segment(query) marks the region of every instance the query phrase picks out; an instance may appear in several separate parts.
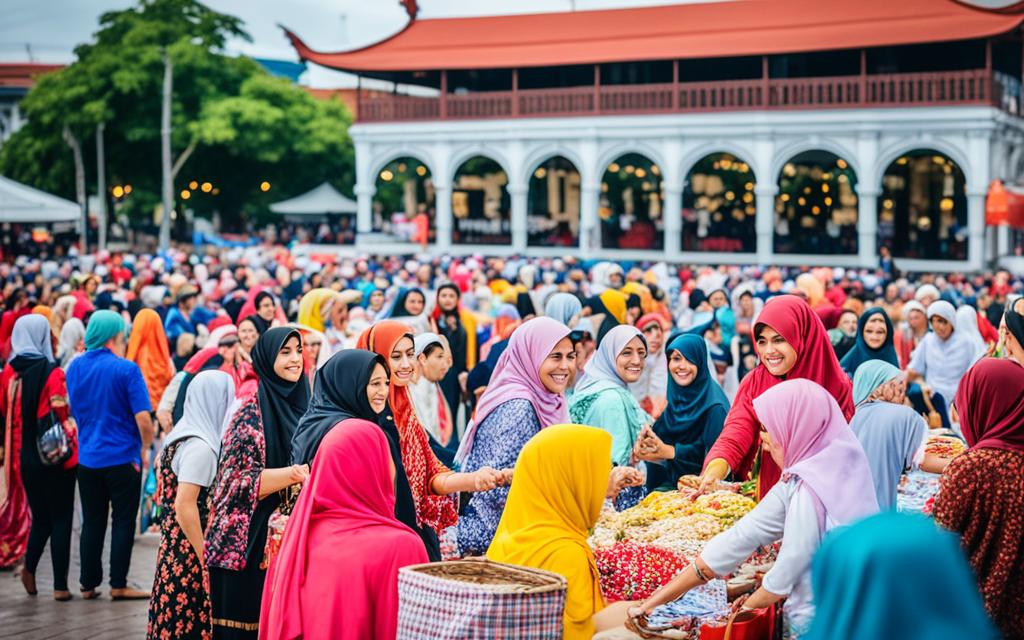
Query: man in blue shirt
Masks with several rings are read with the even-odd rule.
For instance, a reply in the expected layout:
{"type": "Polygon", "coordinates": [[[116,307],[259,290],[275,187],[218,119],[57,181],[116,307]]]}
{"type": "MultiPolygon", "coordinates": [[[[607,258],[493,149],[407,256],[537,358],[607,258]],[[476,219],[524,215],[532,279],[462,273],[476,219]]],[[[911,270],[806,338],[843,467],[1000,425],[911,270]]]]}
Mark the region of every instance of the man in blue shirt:
{"type": "Polygon", "coordinates": [[[184,333],[193,334],[197,333],[196,323],[192,316],[198,302],[198,290],[190,285],[184,285],[177,294],[175,307],[169,310],[164,321],[164,328],[170,344],[171,350],[174,351],[178,336],[184,333]]]}
{"type": "Polygon", "coordinates": [[[127,582],[139,505],[143,468],[154,433],[148,389],[137,365],[123,358],[126,348],[125,325],[120,315],[112,311],[96,311],[90,318],[84,339],[86,351],[73,361],[66,374],[70,407],[79,429],[79,454],[78,481],[83,513],[80,550],[81,558],[80,585],[84,599],[95,598],[103,577],[102,556],[108,513],[112,511],[110,566],[111,597],[116,600],[149,598],[149,592],[128,588],[127,582]]]}

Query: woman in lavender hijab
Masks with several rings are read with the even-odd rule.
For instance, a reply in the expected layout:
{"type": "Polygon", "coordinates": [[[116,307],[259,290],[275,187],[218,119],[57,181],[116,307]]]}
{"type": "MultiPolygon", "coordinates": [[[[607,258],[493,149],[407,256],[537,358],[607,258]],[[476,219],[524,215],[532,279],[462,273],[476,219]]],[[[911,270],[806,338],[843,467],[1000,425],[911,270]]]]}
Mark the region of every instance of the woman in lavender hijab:
{"type": "MultiPolygon", "coordinates": [[[[569,337],[569,328],[551,318],[539,317],[527,321],[512,334],[507,348],[495,365],[495,372],[487,389],[481,397],[474,416],[467,429],[455,459],[462,472],[472,472],[484,466],[501,469],[512,469],[522,448],[531,437],[546,427],[567,422],[568,416],[565,391],[572,380],[575,367],[575,350],[569,337]]],[[[490,491],[473,494],[458,524],[458,543],[462,554],[481,555],[487,551],[503,512],[509,488],[503,485],[490,491]]]]}

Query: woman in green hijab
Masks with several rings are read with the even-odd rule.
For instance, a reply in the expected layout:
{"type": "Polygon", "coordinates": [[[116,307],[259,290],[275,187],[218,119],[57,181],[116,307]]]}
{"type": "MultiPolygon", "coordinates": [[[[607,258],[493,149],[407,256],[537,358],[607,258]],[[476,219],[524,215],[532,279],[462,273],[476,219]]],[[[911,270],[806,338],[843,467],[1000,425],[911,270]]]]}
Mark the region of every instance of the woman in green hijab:
{"type": "Polygon", "coordinates": [[[898,638],[902,640],[935,640],[941,638],[970,638],[974,640],[990,640],[1000,637],[987,617],[977,587],[956,536],[940,530],[932,521],[923,517],[889,512],[870,517],[827,537],[812,561],[812,587],[816,611],[810,630],[801,640],[857,640],[871,638],[898,638]]]}

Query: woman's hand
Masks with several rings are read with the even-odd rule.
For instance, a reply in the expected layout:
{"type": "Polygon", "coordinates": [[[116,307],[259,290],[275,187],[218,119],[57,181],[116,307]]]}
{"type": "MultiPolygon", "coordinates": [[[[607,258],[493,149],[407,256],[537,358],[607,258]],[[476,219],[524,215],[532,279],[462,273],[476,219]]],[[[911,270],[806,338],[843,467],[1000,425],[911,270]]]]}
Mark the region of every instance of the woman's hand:
{"type": "Polygon", "coordinates": [[[482,467],[472,474],[474,481],[475,491],[480,492],[489,491],[504,483],[504,473],[496,470],[490,467],[482,467]]]}
{"type": "Polygon", "coordinates": [[[310,470],[309,465],[305,464],[300,465],[296,464],[288,468],[289,474],[288,478],[289,482],[289,486],[297,484],[302,484],[310,477],[310,470]]]}
{"type": "Polygon", "coordinates": [[[502,478],[502,485],[507,486],[511,484],[513,479],[514,472],[514,468],[508,468],[500,471],[502,478]]]}
{"type": "Polygon", "coordinates": [[[655,433],[649,426],[645,426],[638,439],[634,447],[633,456],[638,460],[653,462],[658,462],[664,460],[675,458],[675,449],[670,445],[665,444],[655,433]]]}
{"type": "Polygon", "coordinates": [[[701,477],[697,491],[693,494],[692,499],[696,499],[697,497],[706,493],[714,488],[718,482],[724,480],[729,472],[729,465],[722,459],[715,459],[710,462],[701,477]]]}
{"type": "Polygon", "coordinates": [[[642,474],[637,470],[631,467],[614,467],[610,473],[606,497],[610,499],[615,499],[622,489],[631,486],[640,486],[644,484],[644,479],[642,474]]]}

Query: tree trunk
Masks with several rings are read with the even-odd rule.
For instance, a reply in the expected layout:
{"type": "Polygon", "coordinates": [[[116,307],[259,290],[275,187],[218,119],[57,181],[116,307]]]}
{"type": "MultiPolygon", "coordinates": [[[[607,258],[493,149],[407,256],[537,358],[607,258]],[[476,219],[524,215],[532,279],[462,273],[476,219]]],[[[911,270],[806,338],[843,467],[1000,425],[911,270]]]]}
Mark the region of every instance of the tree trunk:
{"type": "Polygon", "coordinates": [[[171,214],[174,205],[173,196],[173,182],[171,156],[171,119],[173,76],[172,65],[168,51],[163,50],[164,68],[161,125],[162,204],[163,210],[160,226],[159,245],[160,250],[167,250],[170,245],[170,230],[171,214]]]}
{"type": "Polygon", "coordinates": [[[88,252],[87,234],[88,230],[88,217],[84,162],[80,142],[75,134],[65,125],[63,129],[63,135],[64,139],[71,149],[73,154],[75,174],[76,197],[81,210],[82,217],[80,233],[81,239],[81,251],[83,255],[88,252]]]}
{"type": "Polygon", "coordinates": [[[98,214],[98,252],[106,250],[108,217],[108,205],[105,166],[105,150],[104,135],[105,123],[99,123],[96,128],[97,175],[97,189],[99,205],[98,214]]]}

